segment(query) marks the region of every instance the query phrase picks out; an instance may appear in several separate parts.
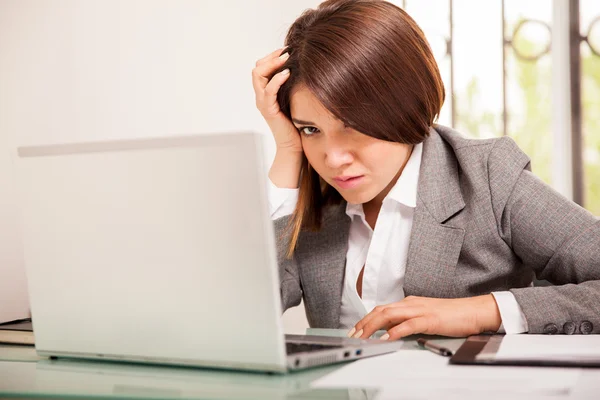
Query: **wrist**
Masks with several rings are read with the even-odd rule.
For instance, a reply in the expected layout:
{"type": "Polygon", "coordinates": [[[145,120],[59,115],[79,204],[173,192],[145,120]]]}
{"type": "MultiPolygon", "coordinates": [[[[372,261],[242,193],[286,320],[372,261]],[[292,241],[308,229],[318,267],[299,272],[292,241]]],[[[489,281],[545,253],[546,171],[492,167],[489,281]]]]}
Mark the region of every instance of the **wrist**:
{"type": "Polygon", "coordinates": [[[492,294],[485,295],[476,297],[478,303],[476,308],[478,325],[481,332],[497,332],[501,325],[502,321],[501,315],[498,306],[494,297],[492,294]]]}
{"type": "Polygon", "coordinates": [[[299,185],[299,179],[303,157],[303,153],[290,150],[277,149],[274,159],[269,172],[269,178],[274,185],[279,188],[288,188],[297,189],[299,185]]]}
{"type": "Polygon", "coordinates": [[[303,149],[301,143],[297,144],[292,142],[288,143],[276,143],[276,155],[279,154],[283,156],[293,158],[298,157],[302,158],[303,153],[303,149]]]}

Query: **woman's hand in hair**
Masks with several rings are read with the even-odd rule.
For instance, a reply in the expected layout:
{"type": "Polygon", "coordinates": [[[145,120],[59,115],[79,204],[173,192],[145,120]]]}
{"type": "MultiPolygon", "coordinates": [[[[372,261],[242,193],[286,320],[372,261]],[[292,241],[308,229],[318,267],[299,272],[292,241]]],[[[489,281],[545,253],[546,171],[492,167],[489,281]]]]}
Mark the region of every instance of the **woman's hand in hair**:
{"type": "Polygon", "coordinates": [[[410,296],[398,302],[383,306],[378,306],[355,325],[354,330],[349,332],[349,336],[364,338],[368,338],[378,330],[383,329],[388,333],[382,336],[383,340],[395,340],[414,334],[425,334],[458,337],[464,337],[488,331],[496,332],[501,324],[501,315],[492,294],[469,298],[451,299],[442,299],[410,296]]]}
{"type": "Polygon", "coordinates": [[[302,153],[302,146],[300,136],[296,128],[293,124],[282,112],[277,101],[277,94],[280,88],[288,79],[291,73],[288,68],[274,75],[272,74],[282,67],[289,56],[288,53],[281,54],[283,49],[279,49],[257,61],[255,67],[252,72],[252,77],[253,85],[256,97],[256,106],[268,124],[273,134],[278,151],[283,150],[287,152],[291,152],[302,153]]]}

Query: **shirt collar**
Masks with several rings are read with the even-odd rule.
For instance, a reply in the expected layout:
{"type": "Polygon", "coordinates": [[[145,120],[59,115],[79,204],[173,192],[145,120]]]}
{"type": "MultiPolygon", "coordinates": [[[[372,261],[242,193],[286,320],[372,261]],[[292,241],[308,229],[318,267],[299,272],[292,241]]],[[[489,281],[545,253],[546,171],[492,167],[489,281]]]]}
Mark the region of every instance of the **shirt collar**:
{"type": "MultiPolygon", "coordinates": [[[[420,168],[422,157],[423,143],[414,145],[411,155],[400,176],[395,184],[387,195],[384,200],[389,199],[393,200],[399,203],[412,208],[416,207],[417,192],[420,168]]],[[[348,203],[346,207],[346,214],[349,216],[357,215],[364,216],[362,204],[352,204],[348,203]]]]}

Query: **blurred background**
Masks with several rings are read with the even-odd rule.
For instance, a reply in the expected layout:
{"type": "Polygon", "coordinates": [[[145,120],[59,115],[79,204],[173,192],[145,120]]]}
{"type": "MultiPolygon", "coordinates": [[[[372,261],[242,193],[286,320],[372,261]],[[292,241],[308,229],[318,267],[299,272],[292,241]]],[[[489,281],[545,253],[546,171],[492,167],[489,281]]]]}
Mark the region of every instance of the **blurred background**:
{"type": "MultiPolygon", "coordinates": [[[[319,0],[0,0],[0,320],[26,316],[28,308],[18,223],[12,160],[18,146],[252,129],[264,134],[268,164],[274,155],[274,145],[267,127],[255,107],[250,75],[255,61],[282,45],[287,28],[304,9],[318,6],[319,0]]],[[[398,0],[392,2],[405,9],[425,31],[440,66],[448,95],[439,121],[473,137],[485,138],[509,135],[532,159],[533,172],[566,196],[600,216],[600,0],[398,0]]],[[[287,332],[303,332],[307,325],[302,306],[283,315],[287,332]]]]}
{"type": "Polygon", "coordinates": [[[495,0],[480,2],[469,0],[396,0],[424,29],[440,65],[447,90],[452,95],[445,103],[440,121],[472,136],[484,138],[510,135],[532,159],[533,171],[545,181],[596,215],[600,215],[600,0],[495,0]]]}

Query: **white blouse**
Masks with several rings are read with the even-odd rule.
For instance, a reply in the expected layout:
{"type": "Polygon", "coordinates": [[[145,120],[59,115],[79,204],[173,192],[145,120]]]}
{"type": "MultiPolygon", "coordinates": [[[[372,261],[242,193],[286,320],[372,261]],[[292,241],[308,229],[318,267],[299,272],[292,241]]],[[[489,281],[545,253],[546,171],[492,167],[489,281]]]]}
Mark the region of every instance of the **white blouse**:
{"type": "MultiPolygon", "coordinates": [[[[376,306],[400,301],[405,297],[403,288],[409,243],[416,203],[419,174],[422,155],[422,144],[417,144],[414,148],[410,158],[397,182],[384,199],[374,229],[366,222],[362,204],[347,204],[346,213],[351,219],[348,248],[346,256],[346,267],[340,314],[340,327],[350,329],[376,306]],[[362,298],[357,294],[356,283],[363,266],[362,298]]],[[[508,291],[492,292],[498,305],[502,320],[499,332],[514,333],[528,332],[526,319],[513,294],[508,291]]],[[[271,218],[274,220],[293,213],[298,197],[298,189],[277,188],[269,181],[269,195],[271,218]]]]}

